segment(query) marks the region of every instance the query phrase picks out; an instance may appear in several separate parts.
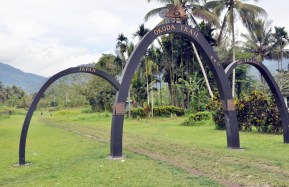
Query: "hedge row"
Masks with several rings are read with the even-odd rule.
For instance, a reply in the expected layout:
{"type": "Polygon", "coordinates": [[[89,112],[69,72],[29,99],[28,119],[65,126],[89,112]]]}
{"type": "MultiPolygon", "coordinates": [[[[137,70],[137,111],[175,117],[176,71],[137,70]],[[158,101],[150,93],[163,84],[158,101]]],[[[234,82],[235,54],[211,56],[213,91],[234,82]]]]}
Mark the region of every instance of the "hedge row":
{"type": "Polygon", "coordinates": [[[205,111],[203,112],[199,112],[195,114],[191,114],[187,120],[183,123],[183,125],[188,126],[195,125],[196,123],[197,122],[204,121],[212,119],[212,115],[211,112],[205,111]]]}
{"type": "MultiPolygon", "coordinates": [[[[154,115],[154,116],[165,117],[169,117],[172,115],[170,114],[175,114],[177,116],[183,116],[184,114],[184,109],[180,108],[181,107],[169,106],[161,106],[159,107],[154,107],[153,111],[154,115]]],[[[131,116],[132,118],[136,118],[140,117],[141,118],[148,117],[150,115],[151,109],[137,108],[132,108],[131,111],[131,116]]],[[[126,113],[128,114],[128,110],[126,113]]]]}

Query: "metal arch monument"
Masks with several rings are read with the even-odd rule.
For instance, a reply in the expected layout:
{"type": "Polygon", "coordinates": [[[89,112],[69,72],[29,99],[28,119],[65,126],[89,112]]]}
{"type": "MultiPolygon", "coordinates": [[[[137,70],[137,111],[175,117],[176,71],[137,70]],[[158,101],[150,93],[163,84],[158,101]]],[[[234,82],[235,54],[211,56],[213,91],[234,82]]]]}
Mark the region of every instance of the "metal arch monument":
{"type": "Polygon", "coordinates": [[[117,90],[118,90],[120,86],[116,79],[108,74],[102,71],[95,68],[87,67],[73,67],[75,68],[70,68],[62,71],[56,74],[47,80],[45,84],[44,84],[36,95],[31,104],[25,118],[22,128],[19,147],[19,164],[22,165],[26,163],[25,158],[25,152],[27,135],[31,119],[34,112],[37,106],[37,105],[44,93],[51,84],[60,78],[67,75],[77,73],[87,73],[99,76],[106,80],[117,90]]]}
{"type": "Polygon", "coordinates": [[[127,62],[120,80],[120,88],[116,96],[112,119],[111,136],[111,157],[122,157],[122,138],[125,104],[128,94],[129,87],[134,73],[140,62],[141,58],[151,43],[158,37],[165,34],[180,34],[186,37],[193,42],[202,54],[215,78],[220,96],[223,106],[223,111],[225,115],[225,119],[227,136],[227,146],[230,148],[240,148],[239,133],[237,119],[231,89],[226,77],[224,69],[221,62],[211,47],[203,36],[195,29],[187,25],[175,23],[169,23],[158,26],[145,35],[133,52],[127,62]]]}
{"type": "Polygon", "coordinates": [[[255,59],[244,59],[242,60],[231,63],[229,66],[226,67],[225,72],[228,79],[231,74],[232,74],[233,70],[234,69],[238,66],[243,64],[247,64],[255,67],[261,74],[264,78],[268,85],[271,91],[276,102],[277,107],[280,114],[283,131],[283,139],[284,143],[289,143],[289,116],[287,108],[285,102],[276,82],[270,72],[265,65],[259,62],[255,59]]]}
{"type": "MultiPolygon", "coordinates": [[[[234,68],[238,65],[238,62],[232,64],[225,70],[217,56],[202,34],[201,34],[195,29],[187,25],[176,23],[169,23],[167,24],[159,25],[144,36],[129,58],[124,69],[119,82],[113,77],[101,71],[94,68],[88,68],[84,67],[72,68],[63,71],[53,76],[45,83],[36,96],[33,101],[26,116],[22,129],[19,150],[19,164],[21,165],[25,164],[25,148],[28,129],[31,118],[41,97],[47,88],[56,80],[68,74],[81,72],[94,74],[100,76],[108,81],[113,85],[117,92],[113,108],[111,129],[110,152],[110,157],[115,158],[122,157],[123,124],[124,123],[125,107],[129,89],[133,76],[141,60],[147,49],[157,37],[166,34],[179,34],[184,36],[194,43],[197,48],[203,55],[203,56],[215,78],[220,97],[225,118],[227,139],[227,148],[237,149],[240,148],[240,144],[238,124],[232,93],[228,80],[229,75],[234,68]]],[[[283,109],[285,105],[284,100],[282,104],[280,97],[280,91],[276,85],[273,78],[269,72],[265,70],[261,65],[257,67],[267,81],[273,93],[278,105],[282,120],[284,135],[284,143],[289,143],[288,125],[289,121],[288,112],[286,115],[283,109]]]]}

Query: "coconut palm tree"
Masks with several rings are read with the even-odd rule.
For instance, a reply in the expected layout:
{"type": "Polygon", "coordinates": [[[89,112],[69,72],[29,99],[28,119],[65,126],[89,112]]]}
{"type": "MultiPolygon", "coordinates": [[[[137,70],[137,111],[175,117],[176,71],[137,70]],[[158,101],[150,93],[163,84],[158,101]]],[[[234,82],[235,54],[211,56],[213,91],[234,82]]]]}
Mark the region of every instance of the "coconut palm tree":
{"type": "MultiPolygon", "coordinates": [[[[205,7],[214,12],[220,17],[222,16],[225,11],[218,39],[219,46],[221,42],[221,39],[226,28],[228,30],[232,33],[233,63],[236,59],[235,58],[235,24],[234,24],[237,20],[239,18],[245,27],[250,29],[250,27],[257,16],[262,15],[267,15],[266,11],[263,9],[257,6],[250,4],[242,2],[242,0],[213,0],[206,3],[205,7]]],[[[234,97],[235,89],[235,69],[233,72],[232,89],[232,93],[234,97]]],[[[256,2],[259,0],[253,0],[256,2]]]]}
{"type": "Polygon", "coordinates": [[[119,53],[121,57],[122,63],[122,71],[126,62],[125,53],[127,50],[127,48],[128,38],[123,35],[123,33],[122,33],[118,35],[117,40],[116,48],[117,48],[119,53]]]}
{"type": "MultiPolygon", "coordinates": [[[[137,74],[138,77],[136,78],[141,79],[142,77],[142,69],[145,73],[146,85],[147,99],[148,106],[150,103],[150,96],[148,86],[149,88],[149,76],[152,72],[150,66],[151,63],[152,65],[152,61],[148,56],[148,51],[147,53],[146,51],[145,56],[143,59],[144,63],[144,67],[140,67],[140,74],[137,74]]],[[[140,41],[149,31],[149,29],[144,26],[146,25],[142,24],[141,24],[136,32],[133,33],[133,38],[137,37],[140,41]]]]}
{"type": "Polygon", "coordinates": [[[169,9],[173,6],[175,5],[179,5],[184,8],[189,18],[189,20],[185,20],[184,24],[189,24],[189,22],[193,23],[196,26],[198,26],[197,22],[195,18],[196,17],[209,22],[215,25],[219,25],[219,20],[217,16],[213,13],[208,10],[202,5],[206,3],[206,0],[147,0],[149,4],[151,1],[155,1],[164,4],[164,6],[160,7],[154,9],[149,11],[145,16],[145,21],[146,21],[150,18],[155,16],[159,14],[159,12],[165,9],[169,9]]]}
{"type": "Polygon", "coordinates": [[[145,28],[144,24],[140,24],[142,25],[139,25],[139,29],[134,33],[133,34],[133,38],[138,37],[139,41],[140,40],[150,31],[148,28],[145,28]]]}
{"type": "Polygon", "coordinates": [[[275,55],[274,54],[275,49],[276,45],[274,45],[275,41],[274,42],[274,37],[272,37],[272,33],[270,25],[270,23],[265,21],[266,20],[258,19],[253,23],[252,24],[252,28],[254,28],[247,33],[248,34],[244,34],[240,35],[244,38],[244,50],[247,52],[253,53],[254,54],[256,59],[260,62],[263,62],[265,58],[266,59],[273,59],[275,55]]]}
{"type": "MultiPolygon", "coordinates": [[[[219,21],[218,17],[203,6],[206,2],[206,0],[154,0],[165,4],[163,7],[156,8],[148,12],[145,17],[145,20],[147,20],[151,17],[157,15],[161,10],[168,9],[175,5],[179,5],[184,8],[189,19],[185,20],[182,21],[183,24],[187,24],[194,25],[197,29],[201,31],[202,30],[199,26],[199,25],[195,19],[195,17],[199,18],[203,20],[206,20],[206,22],[219,26],[219,21]]],[[[195,48],[193,43],[191,43],[190,48],[191,51],[192,49],[197,57],[198,57],[197,60],[202,70],[204,78],[205,78],[206,86],[212,98],[213,96],[209,82],[202,63],[197,50],[195,48]]],[[[153,0],[148,0],[149,3],[153,0]]],[[[207,41],[210,42],[212,41],[207,41]]]]}
{"type": "Polygon", "coordinates": [[[274,27],[275,31],[273,34],[273,35],[275,39],[275,43],[274,45],[276,49],[276,54],[278,62],[278,70],[281,71],[283,70],[283,66],[282,64],[284,56],[285,58],[289,58],[288,52],[287,54],[284,50],[284,49],[289,42],[288,34],[285,30],[285,27],[276,27],[276,26],[274,27]]]}

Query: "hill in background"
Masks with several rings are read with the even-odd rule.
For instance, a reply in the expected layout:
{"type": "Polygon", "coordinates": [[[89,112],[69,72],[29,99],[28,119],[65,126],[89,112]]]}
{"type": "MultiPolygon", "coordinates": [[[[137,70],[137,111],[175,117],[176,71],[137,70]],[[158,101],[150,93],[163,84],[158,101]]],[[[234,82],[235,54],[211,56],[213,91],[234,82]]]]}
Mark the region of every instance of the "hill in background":
{"type": "Polygon", "coordinates": [[[37,92],[47,79],[48,78],[44,77],[30,73],[26,73],[18,69],[6,64],[0,62],[0,81],[6,86],[10,86],[14,85],[21,88],[22,89],[26,92],[28,93],[32,93],[37,92]]]}

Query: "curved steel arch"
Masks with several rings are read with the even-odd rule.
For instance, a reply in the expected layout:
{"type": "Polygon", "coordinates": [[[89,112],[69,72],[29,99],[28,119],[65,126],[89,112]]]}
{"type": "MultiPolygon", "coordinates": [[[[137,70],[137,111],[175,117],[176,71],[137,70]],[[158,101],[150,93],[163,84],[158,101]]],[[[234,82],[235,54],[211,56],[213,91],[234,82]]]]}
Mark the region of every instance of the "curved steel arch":
{"type": "Polygon", "coordinates": [[[26,115],[22,128],[19,147],[19,163],[20,165],[25,164],[25,152],[26,142],[28,130],[33,113],[35,110],[39,101],[43,95],[44,93],[51,84],[60,78],[66,75],[76,73],[87,73],[99,76],[106,80],[117,90],[119,90],[120,85],[118,81],[115,78],[104,72],[95,68],[87,67],[74,67],[62,71],[56,74],[47,80],[45,84],[44,84],[36,95],[26,115]]]}
{"type": "Polygon", "coordinates": [[[234,62],[229,65],[225,70],[225,72],[228,79],[230,75],[231,75],[234,69],[239,65],[244,64],[248,64],[253,66],[257,69],[258,69],[261,74],[265,79],[276,101],[277,106],[280,114],[283,130],[283,137],[284,143],[289,143],[289,131],[288,127],[289,123],[289,116],[284,99],[275,80],[265,65],[259,62],[254,59],[245,59],[243,60],[234,62]]]}
{"type": "Polygon", "coordinates": [[[114,108],[112,120],[111,135],[111,157],[122,157],[122,137],[124,117],[125,105],[128,94],[129,89],[132,78],[140,62],[141,58],[145,53],[150,44],[158,37],[162,35],[171,33],[180,34],[186,37],[195,43],[196,47],[202,52],[203,56],[207,62],[215,78],[222,102],[223,106],[223,110],[225,115],[225,119],[227,134],[227,146],[231,148],[240,148],[239,133],[238,129],[236,113],[233,99],[230,86],[229,85],[222,64],[213,50],[204,37],[198,31],[187,25],[180,24],[175,23],[171,23],[158,26],[145,35],[133,52],[127,62],[120,80],[121,87],[117,93],[114,108]]]}

